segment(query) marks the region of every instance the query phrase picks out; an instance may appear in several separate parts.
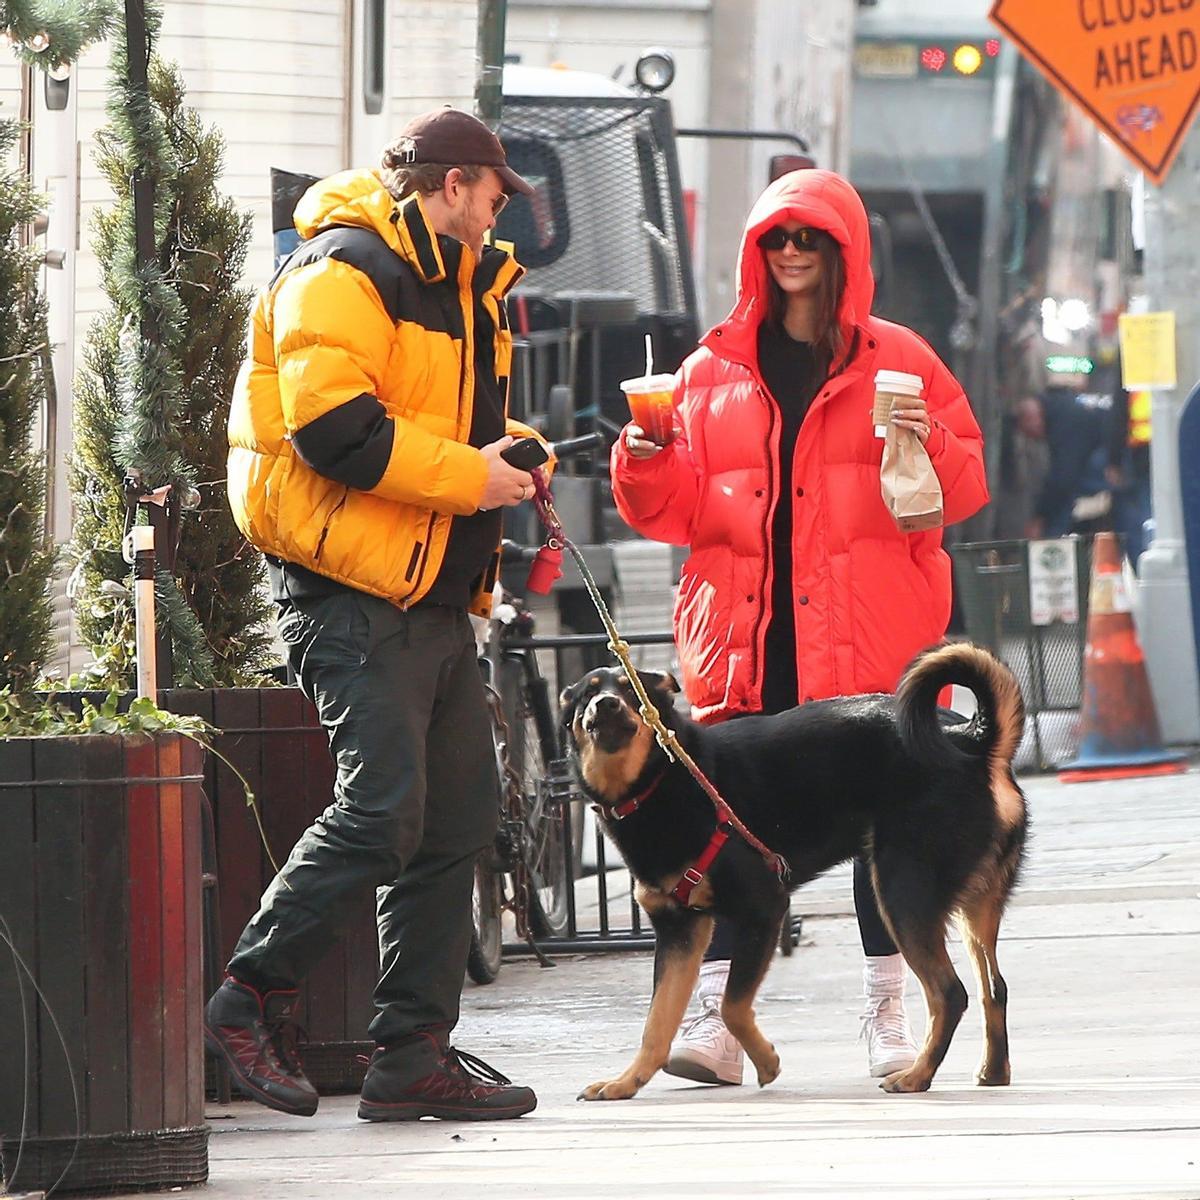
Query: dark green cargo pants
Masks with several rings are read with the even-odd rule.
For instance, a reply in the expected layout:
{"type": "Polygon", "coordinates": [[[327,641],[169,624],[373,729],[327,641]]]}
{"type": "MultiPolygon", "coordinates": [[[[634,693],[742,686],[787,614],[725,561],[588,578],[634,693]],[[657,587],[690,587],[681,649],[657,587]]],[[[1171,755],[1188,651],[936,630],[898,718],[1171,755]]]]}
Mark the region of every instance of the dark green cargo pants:
{"type": "Polygon", "coordinates": [[[480,850],[491,843],[497,823],[498,794],[489,722],[471,626],[466,611],[436,605],[404,612],[383,600],[350,590],[280,604],[279,629],[303,691],[316,706],[337,767],[333,803],[300,838],[239,941],[228,967],[231,976],[264,990],[294,987],[336,938],[350,902],[366,888],[377,888],[381,975],[375,996],[378,1011],[369,1031],[381,1045],[426,1028],[452,1028],[457,1021],[470,935],[473,864],[480,850]]]}

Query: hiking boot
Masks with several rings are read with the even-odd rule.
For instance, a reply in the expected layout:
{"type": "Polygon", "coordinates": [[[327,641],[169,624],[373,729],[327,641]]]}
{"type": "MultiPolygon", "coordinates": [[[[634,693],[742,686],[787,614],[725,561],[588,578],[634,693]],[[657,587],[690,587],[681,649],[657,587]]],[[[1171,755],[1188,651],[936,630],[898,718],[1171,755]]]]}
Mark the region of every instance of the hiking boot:
{"type": "Polygon", "coordinates": [[[536,1096],[530,1088],[512,1085],[510,1080],[475,1057],[447,1045],[431,1034],[419,1034],[391,1046],[378,1046],[371,1057],[361,1093],[357,1116],[368,1121],[403,1121],[431,1117],[447,1120],[498,1120],[518,1117],[536,1108],[536,1096]]]}
{"type": "Polygon", "coordinates": [[[744,1052],[742,1046],[728,1030],[720,1014],[730,964],[728,960],[713,960],[702,964],[697,987],[701,1008],[697,1015],[685,1021],[672,1045],[665,1072],[670,1075],[704,1083],[740,1085],[743,1079],[744,1052]]]}
{"type": "Polygon", "coordinates": [[[918,1052],[906,1014],[903,994],[907,977],[907,969],[901,954],[887,956],[866,957],[864,967],[864,985],[865,1007],[862,1019],[861,1037],[867,1041],[870,1076],[880,1078],[911,1067],[916,1060],[918,1052]]]}
{"type": "Polygon", "coordinates": [[[239,1091],[248,1097],[276,1110],[294,1115],[311,1116],[316,1112],[319,1100],[315,1089],[305,1076],[294,1046],[284,1039],[297,996],[296,990],[279,990],[262,993],[228,976],[208,1002],[205,1015],[205,1041],[207,1049],[224,1060],[239,1091]]]}

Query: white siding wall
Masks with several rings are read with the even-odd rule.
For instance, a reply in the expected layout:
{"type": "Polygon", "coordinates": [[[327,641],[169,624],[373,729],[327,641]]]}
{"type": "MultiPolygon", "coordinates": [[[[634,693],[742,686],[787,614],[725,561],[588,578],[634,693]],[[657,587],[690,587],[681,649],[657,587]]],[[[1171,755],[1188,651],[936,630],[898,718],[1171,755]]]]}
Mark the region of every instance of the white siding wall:
{"type": "MultiPolygon", "coordinates": [[[[470,108],[474,89],[477,0],[391,0],[388,99],[379,140],[357,138],[358,126],[368,120],[362,113],[361,93],[347,84],[353,61],[349,46],[352,0],[172,0],[166,6],[160,52],[180,65],[191,105],[225,134],[228,148],[224,190],[254,214],[256,229],[246,279],[258,285],[271,271],[269,168],[277,166],[324,175],[356,163],[369,164],[390,132],[414,113],[446,101],[470,108]]],[[[79,70],[83,237],[81,249],[77,311],[82,319],[96,312],[102,304],[87,235],[91,213],[112,199],[107,185],[99,176],[90,151],[95,132],[105,121],[108,47],[99,47],[88,53],[79,70]]]]}
{"type": "Polygon", "coordinates": [[[381,149],[415,115],[447,103],[471,111],[474,105],[478,11],[477,0],[390,0],[387,16],[384,111],[373,115],[365,113],[362,101],[362,0],[357,0],[352,57],[353,82],[351,90],[352,132],[352,160],[357,164],[375,164],[381,149]]]}
{"type": "MultiPolygon", "coordinates": [[[[824,0],[820,3],[798,3],[794,0],[713,0],[714,42],[722,42],[723,53],[713,55],[710,120],[718,126],[800,134],[807,141],[819,166],[845,171],[848,163],[850,70],[856,9],[855,0],[824,0]]],[[[749,143],[724,142],[719,159],[714,152],[709,171],[708,201],[712,215],[708,228],[707,319],[718,320],[730,310],[736,293],[735,262],[746,215],[767,182],[770,156],[795,152],[787,142],[762,140],[749,143]]]]}
{"type": "Polygon", "coordinates": [[[473,109],[477,52],[478,0],[393,0],[391,31],[391,59],[389,65],[389,108],[396,130],[416,114],[445,103],[469,110],[473,109]]]}
{"type": "MultiPolygon", "coordinates": [[[[324,176],[353,164],[372,165],[382,144],[410,115],[446,101],[469,109],[473,104],[477,0],[389,0],[388,100],[376,131],[362,111],[361,88],[355,86],[355,38],[362,19],[361,0],[167,0],[159,51],[180,66],[191,106],[224,133],[227,145],[226,174],[219,186],[254,217],[254,235],[244,280],[254,287],[266,282],[272,270],[268,172],[273,165],[324,176]]],[[[112,192],[97,170],[93,153],[95,133],[104,124],[110,46],[102,45],[86,53],[76,72],[80,161],[80,229],[74,301],[76,365],[90,321],[104,307],[99,268],[91,249],[92,214],[112,203],[112,192]]],[[[62,452],[69,451],[71,402],[70,379],[59,380],[62,452]]],[[[18,80],[15,69],[0,72],[0,103],[14,105],[18,80]]],[[[71,670],[81,667],[85,652],[72,645],[71,670]]]]}
{"type": "Polygon", "coordinates": [[[16,59],[6,52],[0,52],[0,119],[17,119],[20,114],[20,68],[16,59]]]}
{"type": "MultiPolygon", "coordinates": [[[[792,0],[757,0],[754,79],[757,85],[752,90],[752,118],[754,127],[798,133],[807,140],[818,165],[845,173],[849,164],[849,129],[850,75],[856,8],[855,0],[827,0],[823,4],[801,5],[792,0]]],[[[786,144],[768,143],[756,149],[754,178],[764,182],[770,156],[789,152],[786,144]]]]}
{"type": "MultiPolygon", "coordinates": [[[[260,0],[253,6],[228,0],[174,0],[166,6],[160,52],[180,66],[191,105],[224,133],[227,143],[226,172],[221,187],[254,214],[254,239],[246,277],[256,284],[270,274],[269,168],[276,165],[324,174],[342,168],[345,156],[343,128],[346,18],[344,0],[260,0]]],[[[88,233],[92,212],[111,203],[111,191],[97,170],[91,150],[96,130],[104,124],[109,47],[92,50],[79,70],[80,102],[78,134],[83,147],[81,190],[84,231],[79,264],[77,312],[83,321],[102,307],[98,270],[91,254],[88,233]]]]}

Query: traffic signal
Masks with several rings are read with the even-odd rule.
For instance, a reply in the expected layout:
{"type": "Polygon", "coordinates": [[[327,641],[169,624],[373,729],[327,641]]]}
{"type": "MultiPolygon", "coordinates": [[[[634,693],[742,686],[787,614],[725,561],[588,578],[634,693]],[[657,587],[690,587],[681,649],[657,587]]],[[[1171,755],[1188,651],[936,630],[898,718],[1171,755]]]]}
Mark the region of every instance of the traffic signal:
{"type": "Polygon", "coordinates": [[[995,75],[995,63],[1001,52],[1001,42],[999,38],[973,39],[936,39],[862,37],[858,39],[855,49],[855,72],[859,77],[885,79],[950,78],[989,78],[995,75]]]}
{"type": "Polygon", "coordinates": [[[1000,50],[1000,39],[991,38],[981,41],[941,42],[922,45],[919,55],[919,63],[924,73],[969,77],[984,73],[989,61],[998,57],[1000,50]]]}

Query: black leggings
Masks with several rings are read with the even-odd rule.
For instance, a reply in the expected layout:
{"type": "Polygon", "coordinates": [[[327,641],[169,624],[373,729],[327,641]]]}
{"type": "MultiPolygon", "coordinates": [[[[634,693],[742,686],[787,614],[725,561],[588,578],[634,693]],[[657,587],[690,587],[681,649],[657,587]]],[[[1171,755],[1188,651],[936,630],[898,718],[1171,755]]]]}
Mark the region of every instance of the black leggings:
{"type": "MultiPolygon", "coordinates": [[[[866,956],[888,956],[898,953],[897,947],[888,932],[876,903],[868,865],[860,858],[855,858],[853,873],[855,905],[863,951],[866,956]]],[[[717,918],[712,939],[703,961],[729,960],[736,944],[736,925],[724,918],[717,918]]]]}

